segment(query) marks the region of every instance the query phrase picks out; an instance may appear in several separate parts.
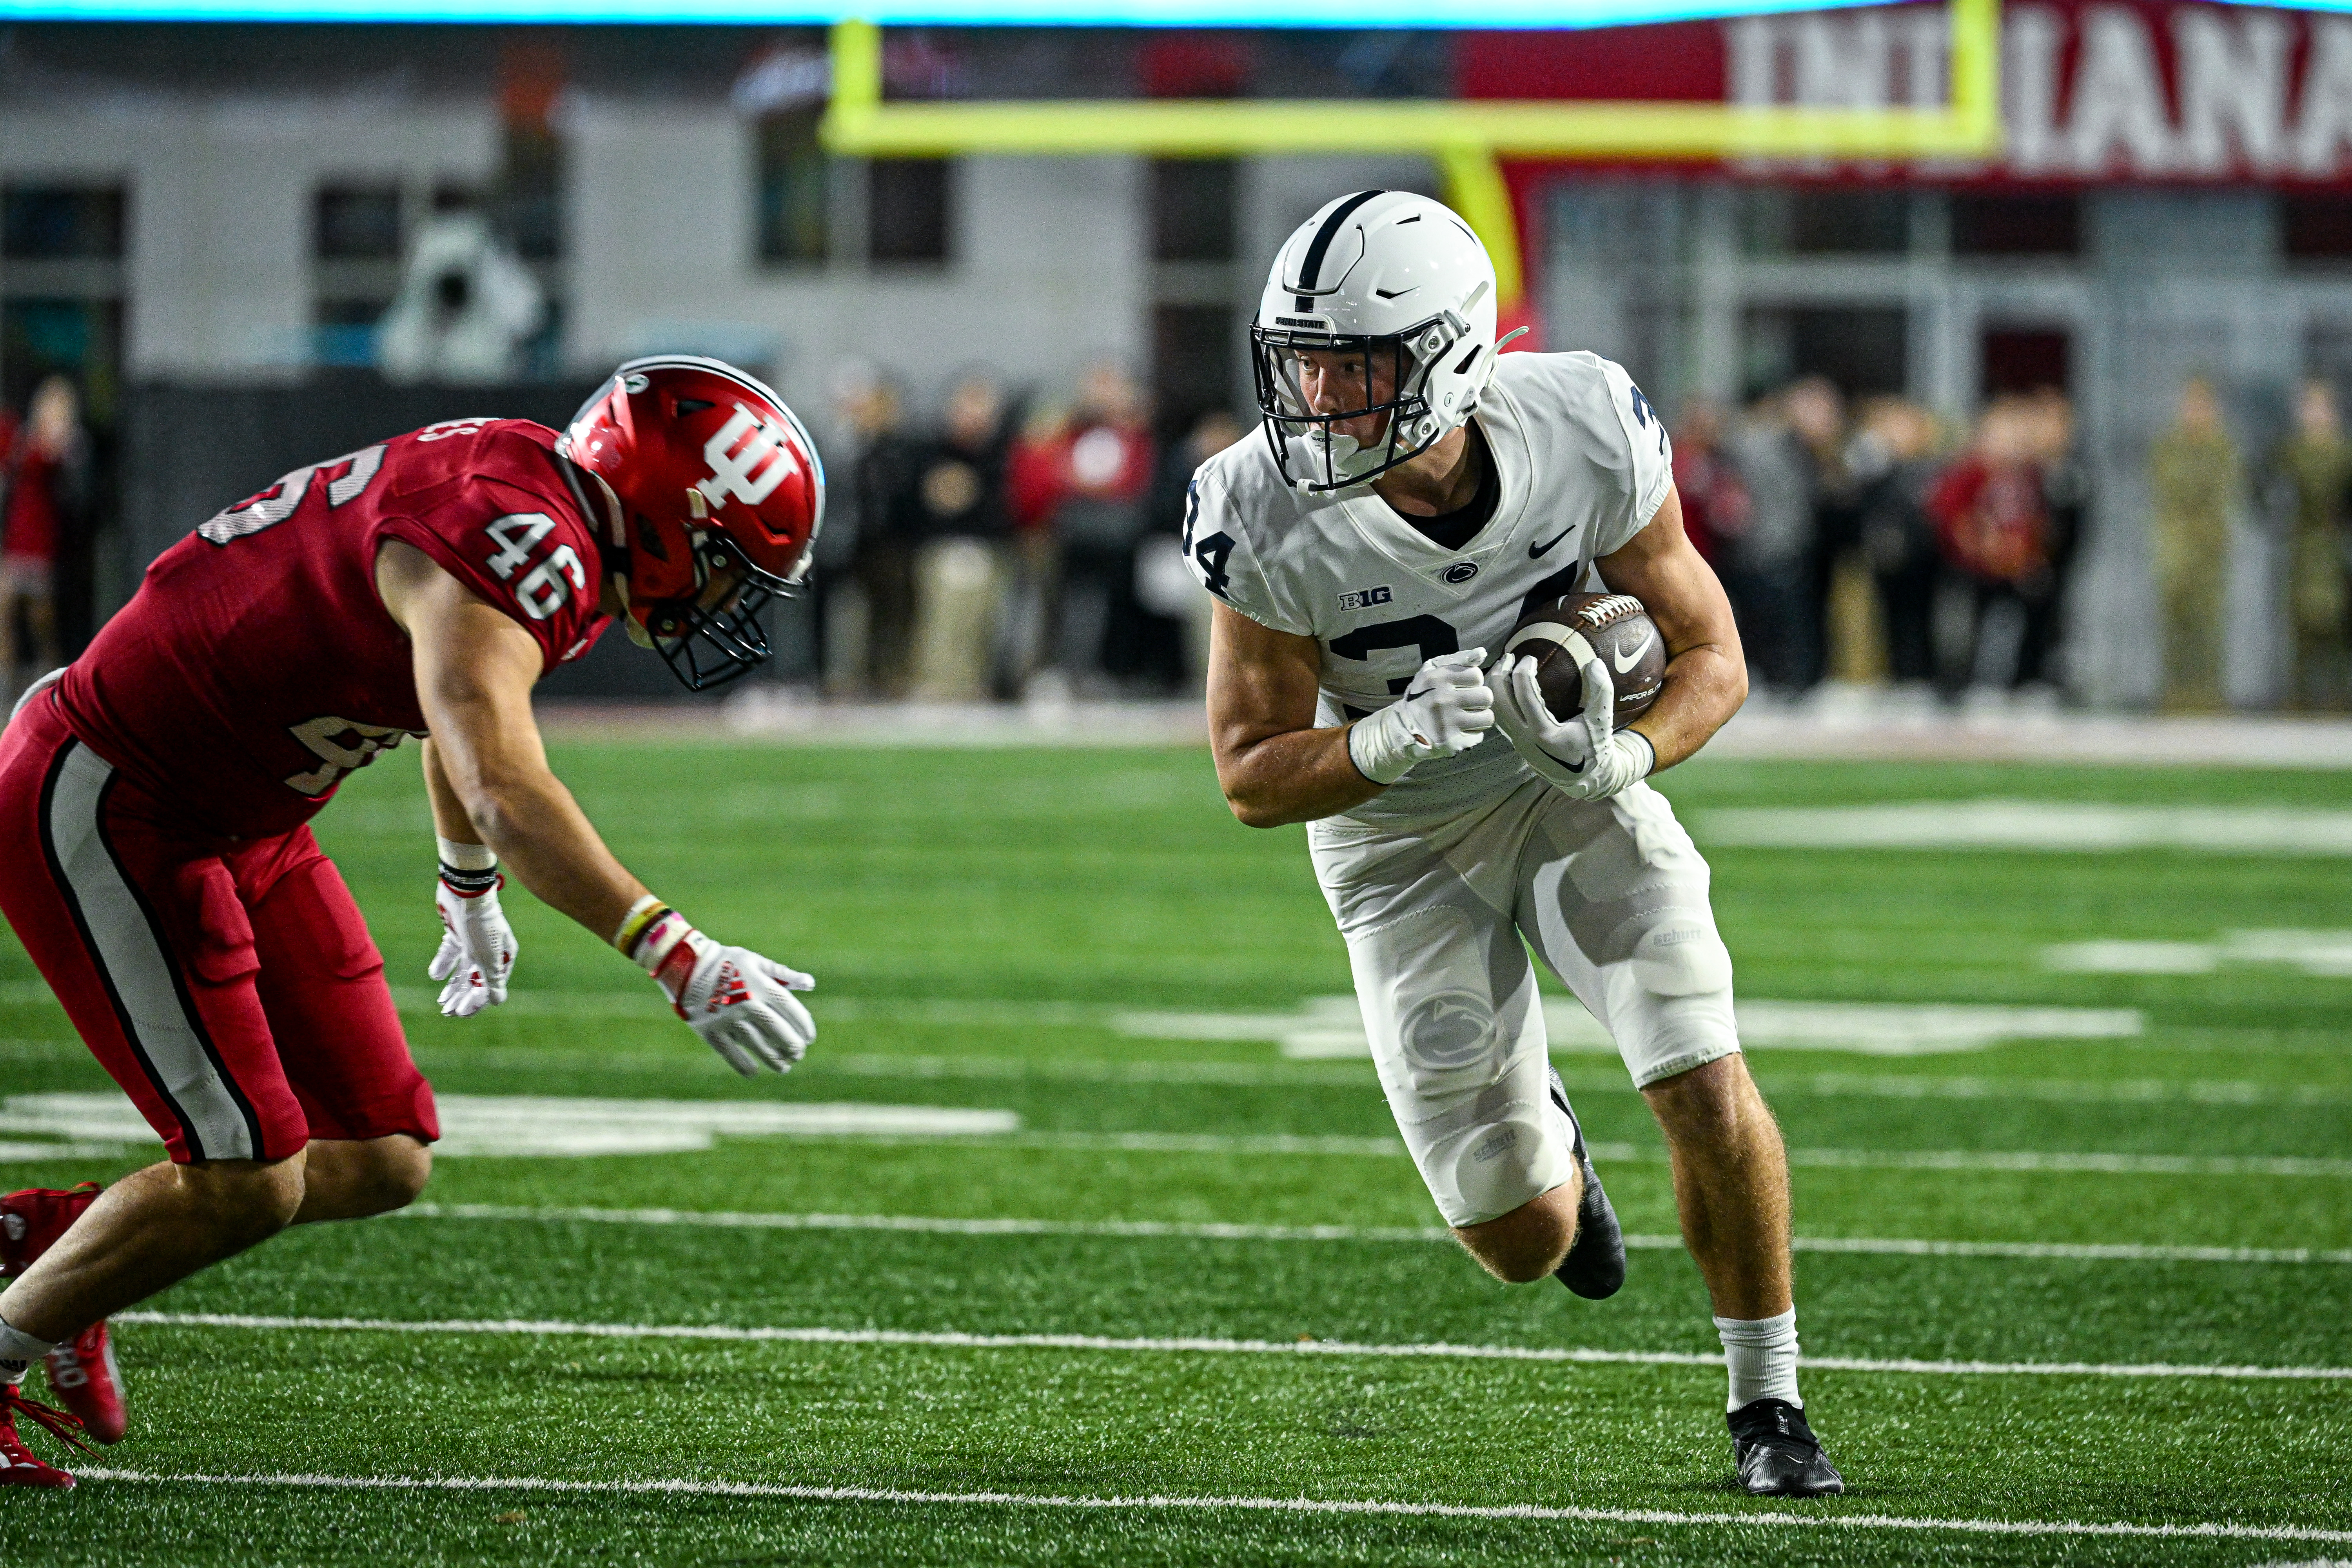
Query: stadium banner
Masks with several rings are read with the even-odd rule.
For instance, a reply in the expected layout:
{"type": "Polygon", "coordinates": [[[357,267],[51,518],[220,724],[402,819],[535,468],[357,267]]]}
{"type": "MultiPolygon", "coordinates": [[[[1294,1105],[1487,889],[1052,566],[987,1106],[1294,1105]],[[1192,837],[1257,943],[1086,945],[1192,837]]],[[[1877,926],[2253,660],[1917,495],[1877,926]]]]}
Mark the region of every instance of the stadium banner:
{"type": "Polygon", "coordinates": [[[1610,26],[1853,3],[1861,0],[1393,0],[1371,14],[1357,0],[0,0],[0,23],[70,21],[511,24],[635,24],[742,26],[822,25],[854,19],[885,26],[1386,28],[1508,27],[1551,28],[1610,26]]]}
{"type": "MultiPolygon", "coordinates": [[[[1738,162],[1726,171],[1762,178],[1820,176],[2078,184],[2109,182],[2352,184],[2352,17],[2313,11],[2137,0],[2031,0],[2004,7],[2000,71],[2004,151],[1990,162],[1875,165],[1738,162]]],[[[1943,101],[1948,81],[1947,16],[1940,6],[1905,5],[1559,34],[1462,34],[1458,44],[1463,97],[1483,99],[1669,100],[1743,106],[1931,107],[1943,101]]]]}

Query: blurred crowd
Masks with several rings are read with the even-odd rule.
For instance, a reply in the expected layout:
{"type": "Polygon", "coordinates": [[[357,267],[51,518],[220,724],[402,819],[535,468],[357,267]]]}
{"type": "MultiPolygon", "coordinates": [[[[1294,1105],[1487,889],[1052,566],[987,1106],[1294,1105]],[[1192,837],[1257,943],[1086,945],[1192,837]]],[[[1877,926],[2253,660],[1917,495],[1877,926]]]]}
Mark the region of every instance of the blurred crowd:
{"type": "MultiPolygon", "coordinates": [[[[1832,679],[1884,682],[1950,700],[2010,693],[2053,697],[2067,685],[2063,614],[2090,504],[2088,474],[2068,399],[2053,389],[1993,397],[1964,431],[1901,397],[1871,398],[1852,408],[1829,381],[1808,377],[1759,400],[1734,420],[1705,402],[1685,408],[1676,437],[1676,476],[1690,532],[1733,598],[1756,683],[1789,698],[1832,679]]],[[[2155,568],[2164,708],[2205,712],[2223,706],[2223,652],[2235,531],[2269,528],[2285,559],[2276,609],[2287,631],[2286,704],[2302,710],[2343,710],[2352,704],[2352,454],[2330,385],[2316,379],[2302,389],[2292,432],[2258,465],[2242,460],[2211,383],[2192,375],[2182,384],[2171,421],[2148,447],[2147,521],[2155,568]]]]}
{"type": "Polygon", "coordinates": [[[82,545],[90,519],[93,476],[90,445],[74,384],[60,374],[40,381],[21,416],[0,407],[0,694],[10,705],[29,682],[63,661],[59,606],[61,566],[82,545]]]}
{"type": "Polygon", "coordinates": [[[2068,401],[2055,391],[1993,398],[1969,432],[1948,432],[1929,410],[1899,397],[1874,397],[1852,407],[1830,381],[1801,379],[1754,403],[1735,420],[1704,401],[1686,406],[1675,436],[1675,474],[1690,536],[1721,577],[1740,624],[1754,684],[1788,698],[1830,680],[1881,681],[1955,698],[1969,690],[2055,689],[2060,684],[2059,610],[2082,531],[2087,489],[2068,401]]]}
{"type": "MultiPolygon", "coordinates": [[[[821,679],[836,697],[938,702],[1170,695],[1198,690],[1205,662],[1207,604],[1185,571],[1179,543],[1192,469],[1246,433],[1222,409],[1155,430],[1147,399],[1124,366],[1091,365],[1066,395],[1017,393],[983,368],[957,374],[919,407],[910,388],[861,367],[837,384],[834,513],[821,543],[815,608],[821,679]]],[[[1899,396],[1848,400],[1831,381],[1808,376],[1731,412],[1702,400],[1685,405],[1675,432],[1675,474],[1689,533],[1730,595],[1758,691],[1790,701],[1832,682],[1906,692],[1921,705],[2055,701],[2069,684],[2064,612],[2090,511],[2090,477],[2069,399],[2052,388],[1994,396],[1965,427],[1899,396]]],[[[2352,448],[2326,382],[2303,388],[2290,433],[2258,462],[2242,458],[2213,385],[2191,376],[2147,456],[2146,519],[2155,564],[2163,706],[2186,712],[2221,708],[2233,533],[2267,526],[2277,547],[2287,704],[2313,710],[2352,709],[2352,448]]]]}
{"type": "MultiPolygon", "coordinates": [[[[2284,548],[2285,611],[2289,635],[2286,705],[2307,711],[2352,711],[2352,440],[2347,440],[2333,385],[2323,379],[2307,381],[2297,397],[2292,426],[2255,478],[2260,489],[2255,515],[2269,518],[2284,548]]],[[[2193,616],[2216,642],[2222,607],[2194,569],[2193,552],[2210,547],[2214,514],[2228,515],[2239,493],[2242,468],[2210,384],[2193,377],[2183,390],[2174,427],[2157,450],[2156,493],[2159,528],[2175,533],[2168,557],[2159,532],[2159,567],[2166,576],[2168,605],[2176,593],[2187,596],[2183,617],[2193,616]]],[[[2215,647],[2208,642],[2200,652],[2209,668],[2215,660],[2215,647]]]]}
{"type": "Polygon", "coordinates": [[[861,367],[841,378],[836,409],[846,462],[833,474],[837,507],[819,544],[818,637],[824,684],[833,695],[933,702],[1168,694],[1197,687],[1205,663],[1206,605],[1182,563],[1180,542],[1191,473],[1202,461],[1243,437],[1242,426],[1222,410],[1201,416],[1166,443],[1154,433],[1148,400],[1125,367],[1108,361],[1087,368],[1068,399],[1016,395],[992,373],[975,367],[950,379],[931,419],[919,418],[905,386],[861,367]]]}

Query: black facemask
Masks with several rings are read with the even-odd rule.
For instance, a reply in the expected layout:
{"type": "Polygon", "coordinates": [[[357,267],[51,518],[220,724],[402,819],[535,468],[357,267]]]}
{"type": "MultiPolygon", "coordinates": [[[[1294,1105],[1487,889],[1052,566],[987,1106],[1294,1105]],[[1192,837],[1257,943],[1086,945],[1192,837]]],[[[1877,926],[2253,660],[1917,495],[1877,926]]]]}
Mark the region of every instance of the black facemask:
{"type": "Polygon", "coordinates": [[[734,681],[771,659],[773,651],[759,616],[774,598],[795,596],[797,587],[748,567],[721,535],[697,535],[695,545],[698,580],[707,584],[714,574],[740,569],[749,574],[740,587],[718,605],[704,605],[699,598],[659,603],[646,616],[646,626],[656,650],[679,681],[690,691],[712,689],[734,681]]]}
{"type": "Polygon", "coordinates": [[[1286,481],[1322,492],[1360,484],[1415,457],[1438,437],[1434,430],[1423,440],[1406,435],[1430,410],[1420,387],[1425,377],[1406,345],[1409,334],[1367,338],[1252,326],[1253,376],[1264,430],[1286,481]],[[1349,359],[1351,374],[1341,379],[1360,388],[1351,407],[1326,414],[1311,410],[1298,379],[1297,354],[1302,350],[1333,353],[1349,359]],[[1333,444],[1334,425],[1386,414],[1388,426],[1381,439],[1365,451],[1378,452],[1378,465],[1355,474],[1340,474],[1333,444]],[[1374,399],[1372,367],[1384,359],[1392,393],[1386,400],[1374,399]],[[1292,449],[1292,437],[1301,437],[1309,468],[1302,475],[1292,449]]]}

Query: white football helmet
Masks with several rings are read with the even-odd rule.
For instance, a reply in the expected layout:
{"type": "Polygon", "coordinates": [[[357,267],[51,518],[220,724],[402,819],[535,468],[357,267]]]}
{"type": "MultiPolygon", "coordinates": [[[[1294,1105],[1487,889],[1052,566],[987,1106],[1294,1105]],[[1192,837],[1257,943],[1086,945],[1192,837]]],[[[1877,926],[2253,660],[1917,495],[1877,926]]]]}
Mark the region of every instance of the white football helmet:
{"type": "Polygon", "coordinates": [[[1435,200],[1411,193],[1371,190],[1338,197],[1293,232],[1276,258],[1251,333],[1255,386],[1264,428],[1286,479],[1303,491],[1322,492],[1360,484],[1419,454],[1467,420],[1492,376],[1496,353],[1496,270],[1481,242],[1462,218],[1435,200]],[[1345,409],[1315,408],[1302,387],[1303,354],[1340,356],[1343,385],[1361,375],[1362,395],[1345,409]],[[1363,440],[1334,427],[1382,416],[1381,427],[1363,440]]]}

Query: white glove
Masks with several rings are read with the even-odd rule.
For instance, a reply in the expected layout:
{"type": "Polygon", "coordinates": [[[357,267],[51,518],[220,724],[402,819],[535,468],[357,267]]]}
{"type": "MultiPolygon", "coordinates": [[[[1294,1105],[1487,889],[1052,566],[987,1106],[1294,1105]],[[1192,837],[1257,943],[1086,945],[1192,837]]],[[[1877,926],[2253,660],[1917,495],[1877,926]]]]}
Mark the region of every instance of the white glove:
{"type": "Polygon", "coordinates": [[[814,978],[740,947],[719,945],[670,910],[646,931],[634,955],[663,989],[682,1019],[741,1076],[754,1077],[762,1066],[782,1074],[801,1060],[816,1036],[814,1019],[793,992],[813,989],[814,978]]]}
{"type": "Polygon", "coordinates": [[[441,878],[436,886],[436,907],[445,933],[427,972],[430,978],[445,983],[438,1003],[444,1016],[464,1018],[508,1000],[509,979],[518,952],[517,941],[499,904],[499,890],[504,881],[496,869],[496,859],[479,846],[459,846],[443,839],[441,878]]]}
{"type": "Polygon", "coordinates": [[[1350,726],[1347,735],[1350,759],[1366,779],[1384,785],[1393,784],[1419,762],[1455,755],[1479,743],[1495,723],[1495,697],[1482,669],[1484,648],[1444,654],[1425,661],[1400,700],[1350,726]]]}
{"type": "Polygon", "coordinates": [[[1533,656],[1524,656],[1513,663],[1499,684],[1495,720],[1524,760],[1557,789],[1574,799],[1597,799],[1614,795],[1645,777],[1655,768],[1655,752],[1647,738],[1633,731],[1613,730],[1614,689],[1606,663],[1596,655],[1579,664],[1583,685],[1580,714],[1565,721],[1554,718],[1541,694],[1533,656]]]}

